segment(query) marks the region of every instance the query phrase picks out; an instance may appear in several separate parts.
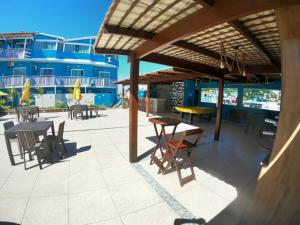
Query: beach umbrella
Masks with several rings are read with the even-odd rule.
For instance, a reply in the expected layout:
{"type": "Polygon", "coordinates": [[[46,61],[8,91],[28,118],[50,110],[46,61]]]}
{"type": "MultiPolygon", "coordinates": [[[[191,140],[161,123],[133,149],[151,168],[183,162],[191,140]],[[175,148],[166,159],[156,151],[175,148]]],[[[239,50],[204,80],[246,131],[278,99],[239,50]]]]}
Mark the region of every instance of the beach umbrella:
{"type": "Polygon", "coordinates": [[[73,100],[78,101],[80,101],[82,97],[80,89],[80,83],[79,79],[77,79],[74,86],[73,95],[73,100]]]}
{"type": "Polygon", "coordinates": [[[24,85],[23,94],[22,92],[21,102],[28,102],[30,98],[30,81],[28,80],[27,79],[24,85]]]}
{"type": "Polygon", "coordinates": [[[7,96],[8,96],[8,94],[1,91],[0,92],[0,97],[7,96]]]}

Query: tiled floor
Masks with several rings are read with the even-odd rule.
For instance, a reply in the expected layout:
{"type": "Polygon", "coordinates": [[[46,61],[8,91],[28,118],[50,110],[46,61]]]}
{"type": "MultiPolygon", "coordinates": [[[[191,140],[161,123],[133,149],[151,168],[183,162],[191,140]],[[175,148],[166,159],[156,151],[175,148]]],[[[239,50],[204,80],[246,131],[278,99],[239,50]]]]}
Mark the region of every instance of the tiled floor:
{"type": "MultiPolygon", "coordinates": [[[[0,117],[0,222],[13,222],[17,224],[32,225],[36,224],[80,225],[88,224],[101,225],[153,225],[184,224],[177,219],[184,218],[188,219],[195,218],[199,223],[204,221],[209,224],[236,224],[248,202],[251,196],[259,168],[259,162],[266,154],[257,150],[264,140],[252,132],[245,134],[242,127],[236,124],[224,121],[222,126],[220,142],[213,142],[213,135],[214,122],[201,121],[197,124],[205,129],[206,135],[193,155],[196,180],[188,183],[184,187],[180,187],[176,173],[172,172],[165,175],[157,174],[157,167],[149,164],[149,153],[155,144],[154,130],[143,112],[139,112],[138,152],[141,156],[138,164],[133,165],[128,162],[128,111],[119,109],[103,110],[101,117],[84,120],[69,120],[66,113],[44,114],[40,115],[54,121],[56,130],[60,121],[66,120],[65,134],[68,149],[77,149],[70,156],[55,164],[46,166],[42,171],[35,167],[25,171],[22,163],[12,168],[9,161],[4,140],[2,123],[9,120],[14,120],[14,116],[0,117]]],[[[178,126],[178,131],[194,127],[183,123],[178,126]]],[[[20,161],[19,156],[15,156],[16,160],[20,161]]],[[[34,160],[30,165],[37,164],[34,160]]]]}

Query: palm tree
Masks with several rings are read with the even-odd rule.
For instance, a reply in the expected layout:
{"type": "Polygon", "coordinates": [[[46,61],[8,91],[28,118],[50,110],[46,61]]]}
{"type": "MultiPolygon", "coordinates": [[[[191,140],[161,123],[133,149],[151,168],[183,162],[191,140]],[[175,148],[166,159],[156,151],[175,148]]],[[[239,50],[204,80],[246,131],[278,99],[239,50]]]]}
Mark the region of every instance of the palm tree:
{"type": "Polygon", "coordinates": [[[42,100],[42,109],[43,107],[43,100],[44,88],[42,87],[35,87],[36,94],[40,96],[41,96],[42,100]]]}
{"type": "Polygon", "coordinates": [[[8,93],[10,97],[11,101],[11,107],[14,108],[14,100],[15,96],[19,95],[18,94],[18,90],[14,87],[9,89],[8,88],[8,93]]]}

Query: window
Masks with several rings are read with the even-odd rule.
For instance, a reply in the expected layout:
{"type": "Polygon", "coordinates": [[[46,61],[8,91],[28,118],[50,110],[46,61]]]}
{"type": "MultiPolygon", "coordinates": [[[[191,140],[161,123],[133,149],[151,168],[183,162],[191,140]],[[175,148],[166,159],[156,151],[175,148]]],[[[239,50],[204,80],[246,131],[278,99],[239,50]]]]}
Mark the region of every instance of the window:
{"type": "Polygon", "coordinates": [[[26,67],[17,67],[13,68],[13,76],[22,76],[26,75],[26,67]]]}
{"type": "Polygon", "coordinates": [[[85,53],[89,54],[90,52],[90,46],[84,45],[67,44],[66,44],[65,45],[65,52],[78,53],[85,53]]]}
{"type": "Polygon", "coordinates": [[[82,69],[72,69],[71,72],[71,76],[74,77],[83,77],[84,75],[84,70],[82,69]]]}
{"type": "Polygon", "coordinates": [[[56,50],[56,43],[58,42],[50,42],[38,41],[37,43],[36,41],[35,47],[36,49],[41,50],[56,50]]]}
{"type": "Polygon", "coordinates": [[[110,77],[110,73],[108,72],[103,71],[99,71],[99,78],[105,78],[109,79],[110,77]]]}
{"type": "Polygon", "coordinates": [[[238,91],[238,89],[236,88],[224,88],[223,97],[223,104],[230,105],[237,105],[238,91]]]}
{"type": "Polygon", "coordinates": [[[40,71],[40,75],[45,76],[52,76],[53,74],[53,68],[41,68],[40,71]]]}
{"type": "Polygon", "coordinates": [[[262,89],[257,89],[245,88],[243,92],[243,105],[244,107],[248,107],[262,109],[278,111],[280,110],[280,104],[281,92],[280,90],[262,89]]]}
{"type": "MultiPolygon", "coordinates": [[[[212,103],[217,103],[218,95],[218,88],[201,88],[201,102],[212,103]]],[[[224,88],[223,97],[223,104],[230,105],[237,105],[238,89],[236,88],[224,88]]]]}
{"type": "Polygon", "coordinates": [[[63,44],[59,42],[57,44],[57,50],[62,51],[63,51],[63,44]]]}
{"type": "Polygon", "coordinates": [[[15,44],[15,48],[22,48],[23,50],[24,46],[24,41],[20,41],[22,42],[16,42],[15,44]]]}

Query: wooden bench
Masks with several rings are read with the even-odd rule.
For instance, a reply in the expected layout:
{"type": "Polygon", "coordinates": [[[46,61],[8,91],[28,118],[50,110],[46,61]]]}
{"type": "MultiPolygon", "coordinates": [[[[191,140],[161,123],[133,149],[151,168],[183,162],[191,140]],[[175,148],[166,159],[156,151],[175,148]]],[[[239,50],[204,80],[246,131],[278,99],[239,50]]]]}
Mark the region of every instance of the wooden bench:
{"type": "Polygon", "coordinates": [[[190,114],[189,118],[191,125],[193,122],[193,116],[194,114],[201,115],[208,115],[207,118],[209,122],[211,119],[211,113],[215,111],[213,110],[215,109],[206,107],[192,106],[178,106],[174,108],[181,113],[181,118],[185,117],[184,116],[184,113],[188,113],[190,114]]]}

